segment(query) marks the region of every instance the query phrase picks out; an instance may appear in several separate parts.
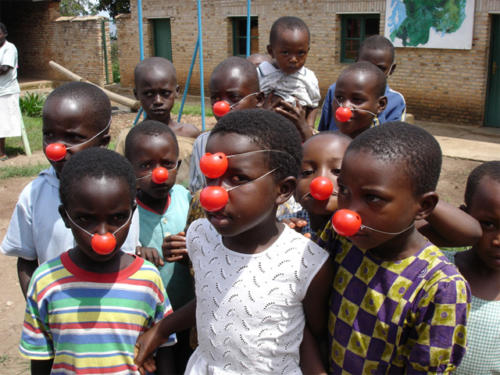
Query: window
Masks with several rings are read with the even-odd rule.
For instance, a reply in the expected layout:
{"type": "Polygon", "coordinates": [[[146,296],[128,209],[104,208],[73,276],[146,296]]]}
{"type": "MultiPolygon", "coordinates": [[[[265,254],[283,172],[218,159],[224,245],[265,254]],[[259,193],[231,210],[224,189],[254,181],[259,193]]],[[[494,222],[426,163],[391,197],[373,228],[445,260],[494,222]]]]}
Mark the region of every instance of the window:
{"type": "MultiPolygon", "coordinates": [[[[233,55],[245,57],[246,55],[246,31],[247,17],[232,17],[233,41],[233,55]]],[[[257,17],[251,17],[250,28],[250,53],[252,54],[258,52],[258,21],[257,17]]]]}
{"type": "Polygon", "coordinates": [[[372,35],[379,34],[379,30],[380,16],[377,14],[350,14],[341,16],[341,62],[352,62],[356,59],[359,47],[363,40],[372,35]]]}

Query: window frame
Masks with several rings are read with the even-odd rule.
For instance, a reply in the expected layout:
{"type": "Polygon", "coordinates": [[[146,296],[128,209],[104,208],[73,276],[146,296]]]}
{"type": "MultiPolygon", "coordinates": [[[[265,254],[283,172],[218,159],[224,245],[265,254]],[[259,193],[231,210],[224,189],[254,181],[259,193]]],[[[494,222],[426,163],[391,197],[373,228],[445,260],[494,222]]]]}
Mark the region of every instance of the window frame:
{"type": "Polygon", "coordinates": [[[378,33],[380,33],[380,13],[362,13],[358,14],[341,14],[341,44],[340,63],[351,63],[355,61],[355,59],[347,58],[346,55],[346,40],[358,40],[360,45],[366,38],[366,24],[367,20],[372,19],[377,19],[379,23],[379,29],[378,33]],[[347,23],[349,19],[355,19],[360,21],[360,33],[359,37],[347,37],[347,23]]]}
{"type": "MultiPolygon", "coordinates": [[[[232,31],[232,55],[246,58],[246,49],[243,53],[239,53],[239,44],[240,40],[244,40],[246,46],[246,26],[247,16],[233,16],[235,17],[230,17],[231,21],[232,31]],[[237,22],[242,22],[240,21],[245,21],[241,23],[244,24],[244,31],[242,35],[240,29],[240,34],[237,33],[237,22]]],[[[255,26],[258,28],[258,16],[251,16],[251,29],[254,22],[255,22],[255,26]]],[[[256,39],[258,44],[259,35],[254,36],[250,35],[251,42],[256,39]]],[[[252,53],[259,52],[256,51],[252,53]]]]}

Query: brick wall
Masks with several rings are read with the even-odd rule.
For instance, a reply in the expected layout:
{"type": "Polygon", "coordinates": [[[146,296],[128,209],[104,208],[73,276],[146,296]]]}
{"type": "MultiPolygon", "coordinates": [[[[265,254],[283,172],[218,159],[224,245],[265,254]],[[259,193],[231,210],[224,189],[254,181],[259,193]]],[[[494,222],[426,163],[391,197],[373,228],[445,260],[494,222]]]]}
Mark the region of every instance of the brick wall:
{"type": "MultiPolygon", "coordinates": [[[[396,48],[397,69],[389,81],[391,87],[403,93],[407,101],[408,111],[414,113],[418,119],[442,121],[474,125],[482,124],[484,118],[491,19],[489,12],[500,12],[500,1],[476,0],[472,50],[458,50],[407,48],[396,48]]],[[[264,53],[268,40],[268,34],[273,21],[282,15],[294,15],[303,19],[310,27],[312,38],[310,51],[306,65],[317,74],[323,97],[330,84],[334,82],[345,65],[340,63],[340,53],[341,13],[380,13],[380,34],[384,33],[386,0],[340,0],[336,1],[314,0],[276,0],[272,2],[264,0],[253,0],[252,5],[252,16],[258,16],[259,36],[259,50],[264,53]]],[[[152,55],[151,18],[170,18],[171,26],[173,61],[177,71],[180,84],[185,82],[197,36],[196,0],[171,1],[155,0],[143,0],[143,12],[145,51],[146,57],[152,55]]],[[[211,71],[221,61],[232,54],[231,16],[246,16],[246,2],[233,0],[202,1],[205,80],[206,89],[211,71]]],[[[133,68],[139,60],[139,47],[136,2],[131,2],[131,14],[119,19],[118,28],[122,85],[133,86],[133,68]]],[[[199,93],[199,75],[197,65],[192,77],[190,93],[199,93]]]]}
{"type": "MultiPolygon", "coordinates": [[[[85,78],[98,84],[106,84],[106,79],[101,28],[102,17],[59,17],[59,2],[7,2],[0,4],[2,22],[6,23],[9,33],[8,40],[15,44],[18,50],[19,58],[19,76],[40,79],[65,79],[47,65],[49,61],[53,60],[85,78]]],[[[106,42],[108,53],[108,64],[109,80],[112,81],[112,70],[110,51],[109,26],[107,21],[105,24],[106,42]]]]}

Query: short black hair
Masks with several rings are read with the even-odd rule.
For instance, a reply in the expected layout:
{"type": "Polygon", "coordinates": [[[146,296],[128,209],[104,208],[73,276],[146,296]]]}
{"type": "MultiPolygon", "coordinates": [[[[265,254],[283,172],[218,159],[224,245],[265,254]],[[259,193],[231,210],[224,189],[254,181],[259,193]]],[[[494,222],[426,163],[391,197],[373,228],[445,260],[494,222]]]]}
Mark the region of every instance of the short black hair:
{"type": "Polygon", "coordinates": [[[0,22],[0,31],[5,34],[7,35],[8,33],[7,29],[4,23],[0,22]]]}
{"type": "Polygon", "coordinates": [[[358,59],[361,55],[361,54],[367,50],[380,50],[389,51],[392,57],[392,61],[394,62],[395,56],[395,50],[393,45],[390,40],[381,35],[377,34],[378,35],[373,35],[365,39],[361,44],[358,51],[358,59]]]}
{"type": "Polygon", "coordinates": [[[283,152],[269,152],[269,169],[277,169],[273,174],[278,181],[286,177],[291,176],[297,177],[300,170],[302,155],[301,138],[299,133],[295,126],[286,118],[269,110],[261,109],[244,109],[246,110],[231,111],[220,119],[210,133],[210,137],[220,133],[225,134],[230,133],[234,133],[245,136],[252,140],[258,146],[265,150],[277,150],[283,152]]]}
{"type": "Polygon", "coordinates": [[[248,60],[244,58],[237,56],[232,56],[227,58],[217,65],[214,69],[210,77],[210,83],[216,74],[230,70],[235,67],[239,67],[247,82],[253,83],[254,87],[253,90],[256,92],[260,91],[259,80],[257,70],[255,66],[248,60]]]}
{"type": "Polygon", "coordinates": [[[473,169],[473,170],[468,177],[465,191],[465,195],[464,199],[467,206],[470,206],[476,192],[478,186],[483,177],[489,177],[495,181],[500,183],[500,161],[490,161],[484,163],[473,169]]]}
{"type": "Polygon", "coordinates": [[[136,86],[141,75],[143,71],[150,70],[153,68],[160,68],[164,69],[173,75],[173,76],[177,82],[176,71],[174,66],[171,61],[165,58],[161,57],[150,57],[141,61],[135,66],[134,73],[134,82],[136,86]]]}
{"type": "Polygon", "coordinates": [[[307,32],[309,42],[310,44],[310,32],[308,27],[306,23],[301,19],[297,17],[289,16],[285,16],[279,18],[273,23],[270,32],[270,36],[269,43],[272,47],[278,38],[278,34],[280,29],[290,30],[294,30],[298,29],[307,32]]]}
{"type": "Polygon", "coordinates": [[[349,152],[358,151],[367,151],[378,159],[386,162],[403,163],[405,168],[400,169],[408,174],[414,194],[417,196],[428,192],[435,191],[441,170],[442,158],[441,149],[436,139],[429,133],[423,129],[400,121],[389,122],[379,126],[368,129],[355,138],[351,143],[346,151],[346,156],[349,152]]]}
{"type": "MultiPolygon", "coordinates": [[[[111,104],[109,99],[103,91],[98,87],[92,84],[84,82],[70,82],[58,87],[49,94],[46,100],[43,110],[43,116],[45,119],[47,107],[50,102],[59,100],[68,97],[85,104],[90,111],[86,115],[94,119],[94,124],[96,128],[101,130],[106,128],[111,119],[111,104]]],[[[105,133],[110,130],[108,128],[105,133]]]]}
{"type": "Polygon", "coordinates": [[[115,152],[110,150],[98,147],[93,147],[81,151],[75,154],[65,163],[60,176],[60,185],[59,190],[61,203],[67,208],[75,186],[81,183],[82,179],[86,177],[94,178],[98,179],[104,177],[122,179],[128,184],[129,188],[131,205],[135,205],[136,187],[136,179],[132,166],[127,159],[115,152]]]}
{"type": "Polygon", "coordinates": [[[343,76],[348,73],[353,72],[362,72],[367,73],[374,76],[376,82],[375,93],[380,97],[385,95],[385,93],[387,82],[386,78],[383,72],[375,65],[367,61],[359,61],[361,62],[356,62],[349,65],[343,70],[337,80],[338,80],[343,76]]]}
{"type": "Polygon", "coordinates": [[[134,142],[138,135],[145,134],[143,135],[157,136],[161,135],[166,134],[171,138],[175,146],[177,154],[179,153],[179,149],[178,142],[176,136],[169,126],[161,122],[153,120],[145,120],[132,128],[129,132],[126,138],[125,143],[125,156],[128,160],[132,160],[133,156],[132,153],[134,142]]]}

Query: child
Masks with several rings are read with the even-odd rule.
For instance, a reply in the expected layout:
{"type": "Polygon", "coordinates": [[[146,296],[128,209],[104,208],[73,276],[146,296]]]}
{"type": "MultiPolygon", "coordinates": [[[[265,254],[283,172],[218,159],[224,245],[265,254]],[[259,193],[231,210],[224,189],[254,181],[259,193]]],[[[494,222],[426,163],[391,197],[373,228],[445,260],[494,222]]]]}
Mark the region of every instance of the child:
{"type": "MultiPolygon", "coordinates": [[[[159,273],[152,264],[120,250],[129,230],[130,222],[135,206],[135,177],[129,163],[115,152],[103,149],[93,148],[81,152],[70,159],[62,171],[60,188],[61,202],[59,210],[65,224],[72,232],[75,242],[74,247],[42,265],[35,271],[28,290],[26,314],[20,346],[20,353],[31,360],[31,373],[39,375],[52,373],[137,374],[137,368],[133,362],[133,350],[136,339],[140,333],[172,311],[159,273]],[[105,248],[99,248],[95,243],[107,236],[113,238],[116,242],[105,248]]],[[[161,371],[171,371],[169,348],[162,348],[158,356],[158,365],[161,371]]],[[[168,341],[167,346],[176,342],[173,335],[168,341]]]]}
{"type": "Polygon", "coordinates": [[[330,300],[329,332],[330,340],[330,373],[337,374],[447,373],[458,366],[465,352],[466,334],[466,322],[470,297],[467,283],[452,264],[448,262],[439,249],[427,241],[415,228],[415,221],[426,218],[437,204],[438,197],[434,190],[438,181],[441,165],[441,150],[436,140],[423,129],[403,123],[389,123],[366,131],[351,142],[344,156],[338,182],[338,208],[352,210],[358,213],[364,226],[351,237],[343,237],[333,231],[330,221],[321,236],[320,243],[330,251],[333,257],[335,274],[330,300]]]}
{"type": "Polygon", "coordinates": [[[479,242],[467,251],[446,254],[455,264],[470,284],[472,293],[471,309],[468,324],[467,339],[468,343],[467,352],[462,362],[454,374],[460,375],[471,374],[495,374],[500,373],[500,232],[500,161],[491,161],[483,164],[473,170],[469,176],[465,193],[465,210],[480,222],[483,230],[483,235],[479,242]]]}
{"type": "Polygon", "coordinates": [[[370,127],[379,125],[378,115],[384,110],[387,104],[387,99],[384,94],[386,86],[386,80],[382,71],[372,64],[367,62],[358,62],[350,65],[341,72],[336,84],[333,107],[335,113],[339,107],[348,107],[352,112],[352,116],[345,122],[337,121],[337,126],[342,133],[354,138],[370,127]]]}
{"type": "MultiPolygon", "coordinates": [[[[383,72],[387,79],[396,70],[395,55],[395,49],[391,42],[386,38],[380,35],[373,35],[364,40],[359,49],[357,62],[366,61],[375,65],[383,72]]],[[[391,121],[404,121],[406,112],[406,104],[403,96],[399,92],[392,90],[387,84],[384,95],[387,97],[387,106],[378,116],[379,123],[383,123],[391,121]]],[[[335,91],[336,84],[334,83],[329,88],[323,106],[318,130],[322,131],[329,130],[334,130],[338,128],[335,119],[335,112],[331,109],[334,105],[335,91]]]]}
{"type": "Polygon", "coordinates": [[[297,101],[300,106],[305,107],[307,123],[312,130],[317,115],[319,102],[321,98],[317,79],[314,72],[304,66],[310,46],[310,32],[304,21],[299,18],[286,16],[278,19],[273,23],[270,33],[270,41],[267,47],[268,52],[273,59],[273,63],[264,62],[258,66],[260,89],[267,95],[273,93],[294,105],[297,101]]]}
{"type": "MultiPolygon", "coordinates": [[[[165,237],[177,235],[183,239],[187,216],[191,197],[189,191],[182,186],[175,184],[176,178],[176,173],[180,163],[178,159],[178,145],[175,135],[171,129],[159,121],[147,120],[132,128],[126,138],[125,155],[132,165],[137,179],[138,192],[137,199],[140,223],[140,242],[145,248],[135,253],[153,262],[158,268],[174,311],[194,298],[194,290],[193,281],[188,266],[180,262],[165,263],[162,248],[165,237]],[[161,183],[152,182],[152,175],[159,166],[168,169],[168,179],[161,183]]],[[[188,359],[191,353],[189,345],[189,331],[178,333],[178,343],[173,349],[176,365],[176,373],[183,373],[188,359]]],[[[182,240],[184,249],[186,244],[182,240]]]]}
{"type": "MultiPolygon", "coordinates": [[[[166,59],[161,57],[152,57],[143,60],[136,65],[134,72],[134,79],[135,83],[134,94],[136,98],[140,101],[142,107],[146,114],[147,119],[159,121],[171,128],[177,136],[180,146],[180,158],[183,162],[183,167],[178,173],[178,177],[182,181],[187,180],[189,171],[189,160],[191,155],[194,139],[201,133],[194,125],[185,123],[177,123],[171,116],[171,111],[179,92],[179,87],[177,83],[176,71],[172,63],[166,59]]],[[[119,134],[115,150],[123,155],[124,151],[126,135],[130,129],[125,129],[119,134]]]]}
{"type": "MultiPolygon", "coordinates": [[[[62,143],[68,148],[65,156],[59,161],[49,160],[51,167],[41,172],[39,176],[24,188],[17,203],[6,234],[1,246],[1,252],[7,255],[19,257],[17,269],[22,292],[25,296],[31,276],[38,265],[57,256],[67,249],[73,246],[74,240],[70,230],[66,227],[58,211],[60,203],[59,194],[59,178],[63,165],[75,154],[88,147],[107,147],[110,140],[109,129],[111,118],[111,107],[109,99],[100,89],[93,85],[81,82],[73,82],[58,87],[48,96],[43,109],[43,135],[44,153],[49,144],[62,143]]],[[[124,251],[133,253],[138,243],[138,219],[134,218],[127,240],[123,247],[124,251]]]]}
{"type": "MultiPolygon", "coordinates": [[[[216,66],[211,75],[209,85],[211,106],[220,101],[225,101],[231,106],[231,110],[236,110],[259,107],[263,104],[264,97],[259,88],[259,82],[257,73],[253,64],[249,61],[240,57],[233,56],[226,59],[216,66]]],[[[199,167],[199,160],[204,155],[209,132],[205,132],[198,137],[194,143],[189,169],[189,189],[193,193],[206,186],[206,180],[199,167]]],[[[221,117],[216,116],[217,120],[221,117]]]]}
{"type": "Polygon", "coordinates": [[[254,109],[233,112],[223,117],[211,132],[206,150],[211,153],[222,152],[228,156],[229,163],[226,172],[216,180],[209,180],[210,188],[220,184],[230,190],[228,204],[218,211],[207,212],[207,219],[196,220],[190,227],[187,234],[187,247],[195,271],[196,301],[163,321],[139,339],[137,362],[141,364],[146,355],[172,331],[193,323],[195,305],[199,345],[188,364],[186,374],[228,373],[267,374],[299,374],[299,349],[306,321],[308,328],[315,336],[326,330],[321,302],[327,296],[329,277],[331,271],[327,253],[305,238],[277,221],[276,216],[277,206],[288,199],[294,190],[301,157],[300,137],[293,125],[281,116],[265,110],[254,109]]]}

